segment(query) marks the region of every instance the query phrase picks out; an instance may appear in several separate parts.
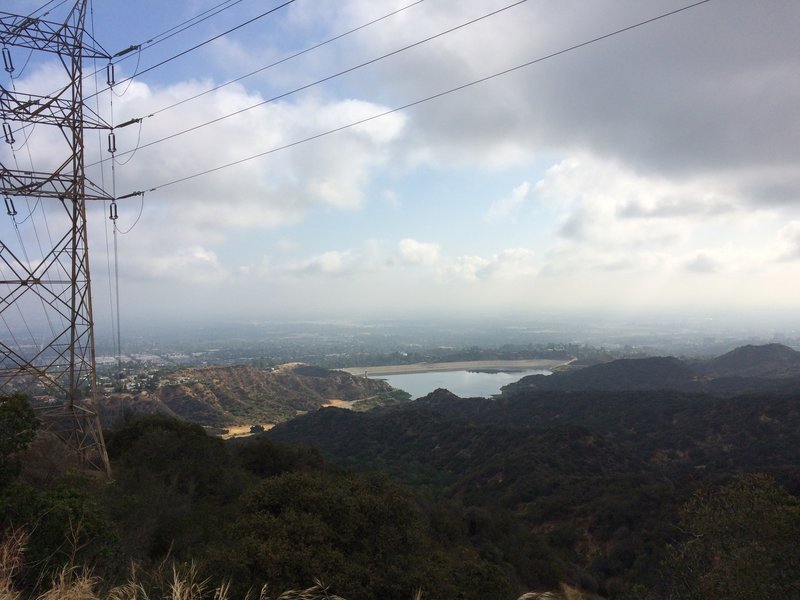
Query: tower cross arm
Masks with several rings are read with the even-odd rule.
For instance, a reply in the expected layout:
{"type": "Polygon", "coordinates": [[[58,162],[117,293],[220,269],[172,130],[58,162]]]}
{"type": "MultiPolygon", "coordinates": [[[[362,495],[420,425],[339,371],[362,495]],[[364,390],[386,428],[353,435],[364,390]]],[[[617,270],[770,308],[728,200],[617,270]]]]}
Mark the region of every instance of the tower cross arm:
{"type": "MultiPolygon", "coordinates": [[[[70,126],[74,119],[74,105],[70,99],[59,97],[36,95],[9,90],[0,85],[0,116],[3,120],[30,123],[39,123],[60,126],[65,125],[70,126]]],[[[94,112],[84,107],[81,125],[86,129],[109,129],[112,127],[94,112]]]]}
{"type": "Polygon", "coordinates": [[[111,59],[110,54],[101,48],[84,43],[82,27],[65,23],[58,23],[32,17],[0,12],[0,43],[9,46],[15,46],[60,54],[68,54],[79,50],[82,57],[87,58],[100,58],[111,59]]]}
{"type": "MultiPolygon", "coordinates": [[[[45,173],[8,169],[0,164],[0,194],[11,196],[22,196],[63,199],[73,197],[75,190],[75,178],[72,174],[52,173],[45,173]]],[[[88,180],[84,179],[85,188],[81,196],[87,200],[114,200],[111,196],[88,180]]]]}

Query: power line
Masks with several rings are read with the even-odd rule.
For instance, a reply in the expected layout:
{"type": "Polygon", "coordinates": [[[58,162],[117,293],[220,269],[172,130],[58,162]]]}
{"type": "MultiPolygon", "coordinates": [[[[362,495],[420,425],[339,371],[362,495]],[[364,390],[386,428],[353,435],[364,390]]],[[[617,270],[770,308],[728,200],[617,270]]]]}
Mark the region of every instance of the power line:
{"type": "MultiPolygon", "coordinates": [[[[528,0],[519,0],[511,4],[441,32],[372,59],[310,83],[238,110],[161,138],[145,144],[139,145],[134,149],[118,153],[119,157],[157,144],[203,128],[256,108],[276,101],[316,86],[375,63],[463,28],[496,15],[526,2],[528,0]]],[[[145,117],[131,120],[125,123],[130,124],[155,115],[158,111],[145,117]]],[[[86,165],[91,167],[102,162],[102,160],[86,165]]]]}
{"type": "MultiPolygon", "coordinates": [[[[712,1],[713,0],[701,0],[691,4],[656,16],[543,56],[464,84],[442,91],[423,98],[350,123],[256,154],[193,174],[172,180],[149,188],[146,192],[154,191],[209,174],[309,142],[416,106],[515,72],[528,67],[593,44],[694,8],[712,1]]],[[[122,197],[128,197],[145,194],[145,191],[136,191],[122,197]]]]}
{"type": "MultiPolygon", "coordinates": [[[[181,57],[225,36],[254,22],[287,6],[295,2],[297,0],[286,0],[285,2],[229,29],[191,47],[161,61],[135,74],[116,83],[117,84],[122,84],[153,70],[181,57]]],[[[83,98],[87,100],[112,88],[107,87],[83,98]]]]}
{"type": "Polygon", "coordinates": [[[38,17],[34,17],[35,14],[46,9],[50,5],[58,0],[50,0],[38,8],[28,15],[29,18],[42,18],[47,15],[54,10],[66,3],[69,0],[62,0],[55,6],[51,8],[38,17]]]}
{"type": "MultiPolygon", "coordinates": [[[[240,3],[245,0],[226,0],[154,36],[147,40],[138,44],[131,44],[126,48],[116,53],[112,58],[119,58],[113,64],[118,64],[132,57],[135,50],[138,57],[142,50],[146,50],[207,20],[240,3]]],[[[96,76],[102,69],[95,68],[94,72],[84,76],[85,80],[96,76]]]]}
{"type": "MultiPolygon", "coordinates": [[[[108,277],[109,311],[112,341],[117,361],[117,374],[121,373],[121,336],[119,324],[120,323],[118,273],[118,265],[116,235],[116,220],[111,220],[114,230],[114,274],[117,280],[116,293],[116,305],[112,283],[111,256],[109,243],[108,220],[104,219],[104,229],[107,273],[108,277]]],[[[94,81],[94,88],[98,90],[98,74],[100,70],[97,66],[97,58],[94,59],[95,70],[90,76],[94,81]]],[[[97,137],[99,150],[102,156],[103,144],[101,130],[97,128],[97,137]]],[[[95,26],[93,5],[91,5],[90,20],[92,35],[95,31],[95,26]]],[[[102,189],[106,189],[105,170],[101,165],[100,173],[102,189]]],[[[100,96],[94,96],[96,113],[100,115],[100,96]]],[[[112,126],[113,124],[113,89],[110,98],[112,126]]],[[[103,199],[103,208],[105,213],[107,201],[103,199]]]]}
{"type": "MultiPolygon", "coordinates": [[[[379,22],[417,5],[426,0],[416,0],[416,1],[363,24],[292,54],[260,68],[214,87],[156,110],[145,117],[129,120],[121,125],[137,123],[140,125],[139,140],[141,136],[141,123],[144,118],[149,118],[235,83],[312,51],[379,22]]],[[[134,149],[117,153],[117,157],[129,154],[134,154],[140,149],[168,139],[169,137],[149,143],[144,146],[140,145],[138,141],[134,149]]],[[[86,166],[89,167],[104,163],[110,159],[102,159],[86,166]]],[[[222,119],[218,119],[198,126],[210,125],[222,119]]],[[[308,87],[321,83],[327,79],[311,83],[308,87]]],[[[194,128],[173,135],[172,137],[194,130],[194,128]]],[[[285,96],[281,96],[265,101],[264,103],[273,101],[285,96]]],[[[307,88],[301,88],[287,93],[288,95],[307,88]]],[[[236,112],[222,117],[223,119],[240,113],[236,112]]],[[[245,110],[259,106],[263,103],[259,103],[245,110]]]]}
{"type": "MultiPolygon", "coordinates": [[[[224,0],[224,1],[154,36],[146,41],[139,44],[134,44],[110,57],[109,58],[121,57],[112,64],[118,64],[131,57],[133,51],[139,51],[147,49],[168,39],[240,3],[245,0],[224,0]]],[[[81,79],[85,80],[95,77],[102,70],[95,67],[95,72],[84,75],[81,79]]],[[[69,0],[61,0],[57,5],[41,15],[38,19],[42,18],[69,0]]],[[[31,18],[38,12],[44,9],[48,5],[58,0],[50,0],[46,4],[32,12],[28,17],[31,18]]],[[[99,45],[93,36],[94,31],[89,35],[95,44],[99,45]]],[[[108,90],[106,89],[95,92],[95,95],[108,90]]],[[[57,90],[49,94],[52,95],[58,92],[57,90]]]]}
{"type": "Polygon", "coordinates": [[[155,111],[150,116],[156,115],[213,92],[279,65],[324,46],[395,15],[425,1],[426,0],[418,0],[375,19],[318,43],[246,74],[184,99],[162,108],[155,111]]]}
{"type": "MultiPolygon", "coordinates": [[[[230,9],[244,0],[225,0],[217,5],[183,22],[176,25],[153,37],[140,45],[142,49],[146,49],[162,42],[190,28],[195,26],[224,11],[230,9]]],[[[118,62],[126,59],[128,57],[122,57],[118,62]]]]}

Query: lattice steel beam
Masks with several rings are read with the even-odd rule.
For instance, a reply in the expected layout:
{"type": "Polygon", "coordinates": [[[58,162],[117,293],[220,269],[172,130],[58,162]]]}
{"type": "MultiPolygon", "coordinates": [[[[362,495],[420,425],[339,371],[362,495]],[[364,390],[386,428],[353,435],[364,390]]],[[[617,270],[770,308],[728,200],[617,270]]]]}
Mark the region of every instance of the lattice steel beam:
{"type": "Polygon", "coordinates": [[[96,411],[97,387],[86,210],[87,200],[114,200],[99,187],[86,179],[84,171],[84,129],[109,127],[103,120],[84,106],[82,84],[82,61],[87,58],[111,58],[98,44],[86,44],[84,26],[87,0],[77,0],[64,24],[0,12],[0,39],[6,61],[6,47],[17,47],[56,54],[63,66],[68,84],[49,97],[0,88],[0,111],[6,142],[14,146],[14,130],[7,122],[57,128],[65,145],[64,160],[51,172],[10,168],[0,164],[0,193],[8,199],[6,204],[14,225],[21,250],[14,251],[8,242],[0,241],[0,285],[5,289],[0,295],[0,321],[7,326],[10,339],[0,340],[0,391],[6,392],[26,386],[47,390],[38,405],[42,415],[47,417],[52,430],[76,449],[83,458],[110,474],[110,468],[96,411]],[[13,198],[35,199],[37,203],[57,204],[62,209],[57,220],[60,229],[54,237],[47,235],[50,245],[35,261],[28,256],[13,210],[13,198]],[[45,316],[51,331],[37,343],[20,342],[33,335],[23,312],[32,308],[45,316]],[[17,315],[27,331],[25,335],[17,335],[13,328],[17,315]]]}
{"type": "Polygon", "coordinates": [[[86,33],[83,26],[85,14],[85,8],[80,7],[80,0],[71,12],[69,17],[65,23],[59,23],[31,17],[0,12],[0,43],[9,46],[15,46],[63,55],[70,55],[77,47],[84,58],[100,58],[111,59],[110,55],[101,48],[85,44],[86,33]]]}

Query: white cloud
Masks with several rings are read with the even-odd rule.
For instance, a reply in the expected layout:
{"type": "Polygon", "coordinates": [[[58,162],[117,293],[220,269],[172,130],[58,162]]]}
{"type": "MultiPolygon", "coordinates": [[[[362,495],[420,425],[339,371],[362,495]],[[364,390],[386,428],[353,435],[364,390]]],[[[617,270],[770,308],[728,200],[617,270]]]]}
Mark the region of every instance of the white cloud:
{"type": "Polygon", "coordinates": [[[454,282],[477,283],[481,282],[491,286],[498,282],[513,282],[523,286],[537,274],[539,267],[531,250],[524,248],[509,248],[487,257],[473,255],[459,256],[443,261],[439,269],[439,281],[445,284],[454,282]]]}
{"type": "Polygon", "coordinates": [[[225,282],[229,276],[221,265],[216,253],[206,248],[199,246],[191,246],[186,248],[182,248],[172,253],[155,256],[127,255],[128,262],[125,272],[126,276],[134,279],[147,281],[160,280],[175,283],[200,284],[212,284],[217,285],[225,282]]]}
{"type": "MultiPolygon", "coordinates": [[[[185,282],[217,281],[224,271],[241,272],[242,258],[235,267],[223,263],[215,252],[235,240],[240,232],[267,231],[298,224],[316,210],[355,211],[364,205],[371,176],[389,160],[388,148],[403,131],[405,116],[394,115],[305,144],[298,150],[286,150],[161,189],[119,201],[120,229],[132,226],[144,201],[142,216],[135,229],[120,242],[123,250],[136,246],[135,266],[128,268],[130,276],[185,282]]],[[[268,104],[221,122],[129,154],[122,153],[262,101],[264,96],[239,85],[229,86],[161,114],[157,110],[212,87],[214,81],[196,79],[156,88],[137,81],[124,85],[125,94],[114,98],[115,123],[155,113],[141,123],[118,130],[115,137],[119,155],[113,186],[109,161],[103,173],[95,161],[107,157],[105,133],[100,139],[93,133],[87,134],[87,175],[119,195],[160,185],[339,127],[385,110],[383,106],[365,101],[309,97],[268,104]]],[[[30,146],[41,170],[64,160],[64,149],[57,145],[59,134],[38,126],[30,146]]],[[[324,274],[345,274],[351,267],[348,254],[322,254],[297,267],[324,274]]],[[[48,78],[51,65],[28,71],[31,85],[45,85],[36,81],[48,78]]],[[[101,227],[91,227],[91,248],[101,248],[105,245],[101,227]]],[[[99,105],[108,119],[107,97],[99,105]]],[[[100,207],[90,207],[93,214],[100,220],[100,207]]],[[[28,79],[16,83],[23,90],[28,79]]]]}
{"type": "Polygon", "coordinates": [[[711,185],[701,180],[676,182],[661,178],[641,175],[616,163],[587,155],[566,159],[548,169],[543,178],[535,184],[532,194],[534,201],[557,208],[560,214],[559,243],[549,252],[553,263],[548,268],[561,270],[569,263],[582,265],[587,269],[653,268],[652,259],[659,254],[682,254],[709,230],[718,235],[733,223],[738,223],[747,217],[730,209],[739,199],[721,197],[711,185]]]}
{"type": "Polygon", "coordinates": [[[328,251],[310,258],[295,266],[293,270],[308,274],[342,275],[350,271],[356,267],[356,258],[351,251],[340,252],[338,251],[328,251]]]}
{"type": "Polygon", "coordinates": [[[538,266],[535,260],[535,256],[534,252],[526,248],[512,248],[504,250],[498,254],[493,256],[490,262],[483,270],[484,276],[488,278],[494,278],[509,281],[520,281],[532,277],[538,273],[538,266]]]}
{"type": "Polygon", "coordinates": [[[529,181],[525,181],[512,190],[511,194],[492,203],[486,213],[486,220],[492,222],[504,219],[514,214],[521,209],[528,198],[531,187],[529,181]]]}
{"type": "Polygon", "coordinates": [[[481,278],[481,273],[491,264],[491,260],[478,256],[460,256],[448,262],[441,267],[439,273],[440,281],[444,283],[455,282],[478,282],[481,278]]]}
{"type": "Polygon", "coordinates": [[[784,226],[779,233],[778,240],[777,259],[783,261],[793,261],[800,260],[800,221],[792,221],[784,226]]]}
{"type": "Polygon", "coordinates": [[[404,238],[397,243],[394,252],[387,252],[386,244],[377,240],[367,240],[357,247],[335,250],[330,250],[288,263],[266,257],[256,271],[248,271],[248,275],[257,273],[261,279],[270,280],[288,275],[294,278],[312,279],[319,276],[347,276],[354,282],[359,282],[362,278],[375,276],[384,281],[395,280],[435,286],[447,285],[451,283],[506,281],[517,281],[535,276],[538,270],[534,252],[525,248],[510,248],[486,257],[475,255],[446,256],[438,244],[420,242],[410,238],[404,238]]]}
{"type": "Polygon", "coordinates": [[[401,261],[406,264],[430,266],[438,263],[440,259],[440,249],[438,244],[421,242],[409,238],[401,240],[398,244],[398,251],[401,261]]]}

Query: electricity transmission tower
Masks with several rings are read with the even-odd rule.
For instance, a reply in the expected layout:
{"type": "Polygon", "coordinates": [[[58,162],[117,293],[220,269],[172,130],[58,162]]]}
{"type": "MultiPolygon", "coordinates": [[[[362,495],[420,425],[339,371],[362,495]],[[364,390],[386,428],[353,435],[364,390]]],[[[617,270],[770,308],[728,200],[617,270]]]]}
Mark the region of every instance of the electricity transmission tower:
{"type": "Polygon", "coordinates": [[[0,84],[0,117],[7,149],[0,156],[0,190],[17,239],[0,240],[0,393],[29,390],[45,424],[78,452],[81,459],[110,474],[110,469],[96,408],[97,385],[87,230],[87,201],[114,200],[86,178],[84,170],[84,130],[112,128],[84,104],[82,63],[86,59],[112,59],[84,30],[87,0],[77,0],[63,23],[0,12],[0,38],[4,68],[11,83],[8,89],[0,84]],[[59,91],[45,95],[16,91],[15,60],[26,65],[37,52],[56,56],[61,66],[48,70],[47,89],[55,88],[59,91]],[[37,219],[45,218],[46,234],[34,228],[37,219]],[[34,156],[46,166],[34,169],[34,156]],[[31,160],[21,167],[23,152],[31,160]],[[34,226],[33,234],[24,228],[34,226]]]}

